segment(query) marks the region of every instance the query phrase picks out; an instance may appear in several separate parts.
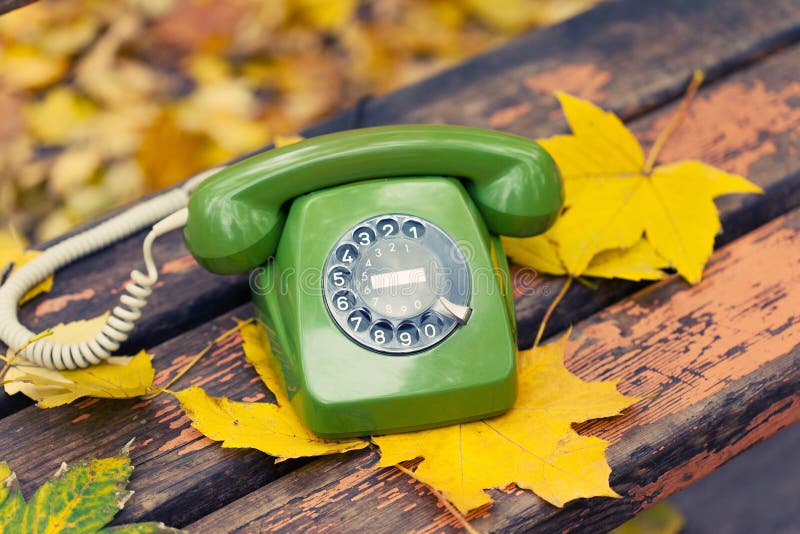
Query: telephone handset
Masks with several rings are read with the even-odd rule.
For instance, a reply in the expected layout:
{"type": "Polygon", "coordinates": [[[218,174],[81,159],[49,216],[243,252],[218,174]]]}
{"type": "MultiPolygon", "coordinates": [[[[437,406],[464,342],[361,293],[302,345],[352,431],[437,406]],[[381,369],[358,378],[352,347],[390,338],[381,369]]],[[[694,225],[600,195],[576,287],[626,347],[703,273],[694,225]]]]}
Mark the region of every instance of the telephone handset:
{"type": "Polygon", "coordinates": [[[532,140],[496,131],[450,126],[389,126],[348,131],[313,138],[251,157],[212,176],[192,194],[184,234],[186,245],[201,265],[217,274],[254,270],[251,286],[262,326],[278,359],[289,398],[312,432],[330,438],[406,431],[481,418],[501,413],[512,405],[516,396],[514,312],[506,261],[496,235],[529,236],[544,232],[554,221],[563,205],[562,184],[555,164],[547,152],[532,140]]]}
{"type": "Polygon", "coordinates": [[[530,139],[496,131],[454,126],[408,125],[365,128],[320,136],[257,155],[224,169],[202,184],[191,197],[185,235],[187,246],[198,261],[210,271],[225,274],[247,271],[260,265],[275,252],[290,200],[316,190],[368,179],[422,176],[453,177],[462,180],[492,233],[510,236],[530,236],[544,232],[558,215],[562,201],[561,183],[554,161],[542,147],[530,139]]]}

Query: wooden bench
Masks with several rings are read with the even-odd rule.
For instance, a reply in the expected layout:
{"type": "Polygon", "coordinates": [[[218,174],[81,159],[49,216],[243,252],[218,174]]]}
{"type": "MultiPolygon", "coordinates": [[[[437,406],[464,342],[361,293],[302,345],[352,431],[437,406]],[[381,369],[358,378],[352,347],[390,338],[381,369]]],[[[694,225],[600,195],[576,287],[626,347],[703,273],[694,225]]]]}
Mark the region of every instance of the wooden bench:
{"type": "MultiPolygon", "coordinates": [[[[800,12],[795,1],[725,2],[674,0],[656,3],[627,0],[604,4],[564,24],[522,36],[506,46],[414,86],[368,101],[303,133],[308,136],[352,127],[406,122],[440,122],[497,128],[536,138],[567,130],[551,90],[563,89],[616,110],[648,145],[675,107],[693,69],[704,69],[707,79],[687,119],[662,156],[665,161],[694,157],[745,176],[764,187],[765,196],[735,196],[719,201],[724,228],[702,282],[691,288],[676,276],[652,285],[603,280],[595,290],[574,286],[548,323],[548,337],[575,325],[566,360],[568,368],[584,379],[619,379],[622,392],[638,396],[659,391],[610,423],[580,425],[579,430],[610,440],[611,485],[623,498],[577,500],[558,510],[529,492],[512,489],[493,491],[494,506],[469,518],[478,530],[604,531],[709,473],[735,455],[800,419],[800,208],[800,133],[800,12]]],[[[41,410],[18,398],[0,397],[0,458],[18,470],[27,496],[63,462],[113,454],[133,436],[134,496],[114,522],[157,520],[196,531],[448,531],[458,526],[426,488],[394,469],[372,469],[378,456],[369,449],[332,457],[279,463],[257,451],[224,449],[192,429],[173,398],[163,395],[153,400],[103,401],[88,399],[60,409],[41,410]]],[[[163,280],[127,348],[149,347],[161,382],[219,334],[252,315],[246,276],[220,277],[209,274],[192,261],[176,232],[155,243],[163,280]]],[[[140,264],[142,232],[58,272],[53,291],[25,305],[21,317],[35,331],[65,321],[92,317],[113,306],[132,265],[140,264]]],[[[211,393],[238,399],[271,398],[244,360],[239,342],[232,338],[216,347],[178,385],[201,384],[211,393]]],[[[539,276],[531,288],[515,288],[520,347],[529,348],[543,313],[564,280],[539,276]]]]}

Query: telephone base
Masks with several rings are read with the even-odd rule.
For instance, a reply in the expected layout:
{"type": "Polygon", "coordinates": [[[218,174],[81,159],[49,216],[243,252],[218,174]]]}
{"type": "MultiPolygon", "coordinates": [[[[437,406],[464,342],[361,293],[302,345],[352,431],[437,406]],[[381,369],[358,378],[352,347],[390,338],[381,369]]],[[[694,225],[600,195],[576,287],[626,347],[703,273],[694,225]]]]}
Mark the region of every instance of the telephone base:
{"type": "MultiPolygon", "coordinates": [[[[297,413],[315,435],[330,439],[412,431],[476,420],[501,414],[512,406],[516,397],[516,346],[514,316],[506,263],[497,239],[490,235],[477,209],[459,180],[438,177],[417,178],[376,180],[319,191],[294,200],[275,257],[255,272],[251,279],[254,300],[262,326],[283,374],[286,392],[297,413]],[[322,279],[336,271],[324,266],[332,250],[339,250],[342,235],[348,235],[354,224],[393,214],[400,223],[411,218],[440,227],[460,248],[468,251],[470,295],[467,304],[473,310],[466,323],[457,325],[446,337],[413,353],[389,354],[350,338],[334,320],[333,312],[327,308],[322,279]]],[[[369,300],[363,306],[371,316],[372,325],[386,322],[397,340],[401,326],[419,319],[390,316],[399,301],[384,301],[380,310],[369,300]],[[385,318],[375,318],[375,314],[387,307],[385,318]]],[[[415,260],[392,271],[401,281],[403,272],[417,272],[415,260]]],[[[426,334],[423,323],[415,323],[420,346],[426,334]]],[[[373,289],[390,279],[375,274],[373,289]]],[[[368,258],[366,245],[358,253],[362,259],[368,258]]],[[[343,306],[362,306],[343,301],[343,306]]],[[[382,342],[382,336],[375,336],[375,342],[382,342]]],[[[351,276],[359,271],[353,265],[351,276]]]]}

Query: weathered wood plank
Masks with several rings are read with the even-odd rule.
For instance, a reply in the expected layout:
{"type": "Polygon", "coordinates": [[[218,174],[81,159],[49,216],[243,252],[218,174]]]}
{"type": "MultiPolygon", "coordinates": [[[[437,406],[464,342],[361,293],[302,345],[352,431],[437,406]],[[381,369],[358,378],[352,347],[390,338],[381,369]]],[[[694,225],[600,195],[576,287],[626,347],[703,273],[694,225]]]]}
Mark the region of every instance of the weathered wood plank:
{"type": "Polygon", "coordinates": [[[800,38],[800,7],[792,0],[754,4],[746,1],[727,1],[723,6],[712,0],[670,0],[666,2],[621,1],[604,3],[564,23],[523,35],[506,46],[466,62],[445,73],[368,103],[364,109],[364,125],[389,124],[399,122],[438,122],[498,128],[528,136],[541,136],[553,133],[551,111],[558,109],[551,92],[557,88],[608,106],[629,119],[682,95],[692,70],[702,69],[710,80],[715,80],[800,38]]]}
{"type": "MultiPolygon", "coordinates": [[[[393,122],[448,122],[506,129],[535,137],[563,130],[563,124],[554,113],[556,104],[550,93],[555,79],[580,95],[583,87],[593,85],[594,94],[584,94],[622,111],[628,118],[679,94],[691,68],[704,67],[713,79],[800,37],[800,12],[790,0],[772,0],[768,5],[755,6],[743,0],[728,2],[723,13],[711,2],[676,0],[660,3],[658,8],[631,0],[603,6],[562,25],[523,37],[502,48],[422,84],[365,103],[359,108],[308,130],[308,135],[363,125],[393,122]]],[[[156,292],[130,342],[131,347],[152,346],[247,301],[247,278],[210,276],[190,260],[177,232],[156,242],[156,257],[167,266],[162,289],[156,292]]],[[[24,322],[35,330],[78,317],[93,316],[113,306],[132,266],[141,268],[140,252],[142,232],[59,272],[53,292],[27,305],[21,313],[24,322]]],[[[576,288],[565,307],[589,313],[631,291],[630,284],[606,284],[601,291],[590,293],[576,288]]],[[[523,333],[530,333],[550,299],[528,295],[521,297],[519,317],[523,333]]],[[[17,406],[0,393],[0,414],[12,412],[17,406]]],[[[566,323],[560,313],[550,324],[556,330],[566,323]]],[[[531,337],[520,339],[520,346],[530,345],[531,337]]],[[[786,173],[766,177],[778,182],[786,173]]],[[[754,227],[745,223],[741,231],[754,227]]]]}
{"type": "MultiPolygon", "coordinates": [[[[272,459],[257,451],[223,449],[191,428],[174,398],[165,394],[151,400],[105,401],[86,399],[70,406],[48,410],[29,407],[0,421],[0,458],[11,463],[20,475],[24,490],[27,496],[59,467],[60,463],[115,454],[130,438],[137,438],[130,449],[135,471],[131,482],[137,496],[127,503],[119,521],[132,517],[164,520],[173,525],[181,525],[195,519],[291,470],[303,462],[290,462],[275,465],[272,459]]],[[[173,387],[179,390],[192,384],[200,385],[215,395],[222,395],[239,400],[274,400],[255,372],[244,360],[239,337],[235,336],[216,347],[199,362],[189,375],[173,387]]],[[[152,349],[158,371],[156,382],[163,383],[211,340],[235,325],[235,319],[246,319],[255,315],[252,306],[248,304],[152,349]]]]}
{"type": "MultiPolygon", "coordinates": [[[[715,253],[703,282],[691,288],[677,277],[652,286],[576,325],[565,359],[569,369],[584,379],[620,379],[620,389],[627,394],[649,396],[617,419],[580,425],[579,430],[613,442],[606,456],[614,469],[610,481],[623,499],[583,499],[560,510],[519,489],[492,492],[498,502],[489,510],[473,515],[474,525],[479,531],[606,531],[643,508],[705,476],[734,455],[800,419],[800,209],[757,230],[715,253]],[[761,276],[769,267],[769,278],[761,276]]],[[[434,532],[454,529],[455,522],[425,489],[394,469],[371,469],[378,455],[373,451],[360,451],[344,459],[326,459],[309,464],[193,524],[189,530],[206,533],[224,527],[226,531],[291,531],[359,530],[434,532]]]]}

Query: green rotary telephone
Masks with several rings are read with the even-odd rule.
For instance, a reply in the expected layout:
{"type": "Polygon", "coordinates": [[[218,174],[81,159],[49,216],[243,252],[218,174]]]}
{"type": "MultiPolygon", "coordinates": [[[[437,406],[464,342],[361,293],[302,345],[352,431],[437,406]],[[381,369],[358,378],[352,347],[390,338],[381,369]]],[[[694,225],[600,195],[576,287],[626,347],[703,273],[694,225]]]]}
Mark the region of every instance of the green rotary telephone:
{"type": "Polygon", "coordinates": [[[204,268],[220,274],[252,271],[251,288],[265,337],[279,361],[286,392],[298,414],[316,435],[332,438],[407,431],[490,417],[511,408],[516,396],[514,307],[507,263],[497,235],[530,236],[545,232],[559,214],[563,201],[561,178],[551,156],[532,140],[499,132],[454,126],[391,126],[348,131],[309,139],[251,157],[222,170],[213,168],[55,245],[10,274],[0,289],[0,340],[33,364],[54,369],[75,369],[100,363],[118,350],[134,328],[160,275],[153,254],[153,240],[183,226],[186,246],[204,268]],[[89,339],[64,343],[34,334],[18,321],[18,302],[27,291],[57,269],[152,224],[143,244],[145,271],[135,270],[103,326],[89,339]]]}
{"type": "Polygon", "coordinates": [[[221,274],[253,271],[251,286],[261,325],[280,364],[287,393],[298,414],[317,436],[335,438],[415,430],[494,416],[510,408],[516,397],[516,337],[514,311],[507,263],[497,235],[534,236],[547,230],[559,213],[563,202],[562,184],[553,158],[532,140],[500,132],[453,126],[389,126],[348,131],[317,137],[257,155],[229,167],[203,182],[191,196],[184,240],[194,257],[208,270],[221,274]]]}

